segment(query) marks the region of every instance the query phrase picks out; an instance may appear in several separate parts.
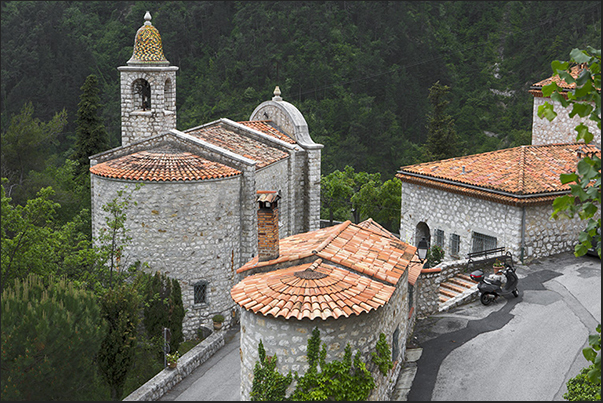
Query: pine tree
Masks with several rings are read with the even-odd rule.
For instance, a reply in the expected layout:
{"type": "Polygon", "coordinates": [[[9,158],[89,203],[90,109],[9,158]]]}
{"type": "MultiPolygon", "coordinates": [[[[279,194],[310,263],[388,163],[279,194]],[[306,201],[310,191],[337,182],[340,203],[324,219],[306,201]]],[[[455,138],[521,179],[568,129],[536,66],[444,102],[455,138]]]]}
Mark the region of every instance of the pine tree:
{"type": "Polygon", "coordinates": [[[1,360],[2,364],[1,379],[1,401],[29,400],[55,401],[53,400],[98,400],[102,398],[95,391],[94,380],[96,370],[94,360],[106,331],[102,321],[100,308],[93,293],[78,287],[64,278],[31,274],[24,279],[17,279],[3,291],[1,301],[1,360]]]}
{"type": "Polygon", "coordinates": [[[454,121],[451,116],[445,113],[445,109],[449,103],[445,98],[451,88],[442,84],[438,81],[429,89],[429,99],[433,107],[433,111],[428,117],[428,121],[427,125],[428,135],[427,140],[423,147],[423,161],[432,161],[446,159],[454,157],[458,155],[458,142],[454,125],[454,121]]]}
{"type": "Polygon", "coordinates": [[[74,153],[71,159],[78,162],[77,176],[81,178],[87,174],[89,169],[89,157],[100,152],[107,150],[109,147],[108,135],[105,127],[98,113],[101,106],[98,87],[98,81],[96,75],[89,75],[81,88],[82,92],[78,106],[77,116],[76,141],[74,153]]]}

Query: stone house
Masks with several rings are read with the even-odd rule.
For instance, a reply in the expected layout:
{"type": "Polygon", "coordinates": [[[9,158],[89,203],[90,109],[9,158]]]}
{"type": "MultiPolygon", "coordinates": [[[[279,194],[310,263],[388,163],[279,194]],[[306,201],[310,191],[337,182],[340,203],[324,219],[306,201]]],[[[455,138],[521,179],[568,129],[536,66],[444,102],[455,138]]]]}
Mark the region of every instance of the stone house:
{"type": "MultiPolygon", "coordinates": [[[[503,246],[512,253],[514,260],[524,262],[573,249],[585,224],[579,218],[555,220],[551,218],[553,199],[570,192],[569,185],[561,185],[559,174],[573,172],[581,155],[587,153],[601,155],[601,131],[591,120],[569,117],[569,111],[550,99],[542,97],[542,86],[554,80],[567,91],[573,88],[555,76],[534,84],[530,91],[534,96],[534,107],[532,145],[518,147],[402,167],[396,176],[402,181],[401,220],[400,235],[403,241],[416,245],[423,237],[432,245],[443,247],[446,260],[463,258],[469,253],[503,246]],[[574,127],[582,120],[596,136],[589,145],[575,142],[576,133],[574,127]],[[558,116],[551,122],[537,117],[538,106],[546,101],[553,103],[558,116]]],[[[581,70],[579,66],[572,69],[572,75],[577,76],[581,70]]]]}
{"type": "Polygon", "coordinates": [[[147,12],[144,25],[136,33],[132,57],[125,66],[119,67],[121,84],[121,116],[122,146],[91,156],[92,230],[97,237],[104,227],[106,214],[101,207],[115,198],[120,190],[133,189],[137,183],[143,183],[142,188],[131,193],[132,203],[127,212],[126,226],[133,241],[124,248],[121,264],[125,267],[137,261],[148,262],[151,271],[159,270],[180,281],[186,314],[183,327],[186,338],[190,338],[200,326],[210,326],[212,315],[220,313],[230,319],[237,311],[229,293],[235,282],[235,270],[257,254],[257,221],[255,196],[258,189],[272,189],[280,194],[280,235],[287,236],[319,228],[321,144],[312,142],[304,117],[296,107],[282,99],[277,86],[273,98],[256,106],[248,121],[236,122],[225,118],[180,131],[176,127],[176,66],[171,66],[165,57],[159,32],[150,22],[151,16],[147,12]]]}
{"type": "Polygon", "coordinates": [[[301,375],[307,370],[306,353],[307,342],[315,326],[320,330],[321,341],[327,345],[327,361],[342,358],[346,344],[350,343],[352,354],[361,351],[363,361],[371,371],[376,385],[368,400],[388,400],[404,359],[409,326],[408,276],[412,266],[422,266],[415,256],[416,247],[404,243],[371,220],[357,225],[347,221],[337,225],[283,238],[277,243],[269,241],[277,238],[279,201],[274,193],[268,197],[263,193],[258,195],[259,254],[237,270],[244,278],[231,289],[231,296],[241,309],[241,400],[249,400],[253,378],[253,370],[258,358],[258,345],[261,340],[269,355],[277,354],[278,360],[277,369],[284,374],[295,370],[301,375]],[[370,360],[381,332],[392,349],[393,369],[384,377],[370,360]]]}

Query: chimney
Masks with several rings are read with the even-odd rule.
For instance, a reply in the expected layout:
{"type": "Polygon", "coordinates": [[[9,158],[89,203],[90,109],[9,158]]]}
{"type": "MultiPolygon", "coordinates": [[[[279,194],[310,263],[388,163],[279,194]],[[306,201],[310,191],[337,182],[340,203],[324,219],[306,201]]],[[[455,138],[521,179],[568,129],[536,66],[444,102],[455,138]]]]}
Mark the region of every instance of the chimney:
{"type": "Polygon", "coordinates": [[[258,220],[258,261],[266,261],[278,258],[279,254],[278,203],[280,196],[276,191],[257,191],[256,200],[259,205],[257,214],[258,220]]]}

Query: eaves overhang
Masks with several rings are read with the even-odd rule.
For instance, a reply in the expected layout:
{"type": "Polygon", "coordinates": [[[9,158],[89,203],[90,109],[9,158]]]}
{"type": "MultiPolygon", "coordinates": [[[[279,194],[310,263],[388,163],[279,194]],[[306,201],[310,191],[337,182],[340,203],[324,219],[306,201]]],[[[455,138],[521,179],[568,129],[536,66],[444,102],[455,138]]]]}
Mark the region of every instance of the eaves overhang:
{"type": "Polygon", "coordinates": [[[560,196],[570,193],[570,190],[524,194],[508,192],[489,188],[426,175],[403,171],[398,171],[397,176],[401,181],[429,187],[467,196],[488,200],[503,204],[511,205],[519,207],[551,204],[554,199],[560,196]]]}

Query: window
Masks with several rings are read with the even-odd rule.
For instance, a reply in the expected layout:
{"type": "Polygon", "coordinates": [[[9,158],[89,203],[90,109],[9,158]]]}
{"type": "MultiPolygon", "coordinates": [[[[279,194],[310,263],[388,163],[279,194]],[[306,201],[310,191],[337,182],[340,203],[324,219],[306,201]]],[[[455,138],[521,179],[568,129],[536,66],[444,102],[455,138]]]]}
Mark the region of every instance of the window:
{"type": "Polygon", "coordinates": [[[194,303],[197,304],[207,303],[207,290],[208,282],[203,280],[194,284],[194,303]]]}
{"type": "Polygon", "coordinates": [[[451,234],[450,241],[450,254],[453,256],[457,256],[459,255],[460,247],[460,236],[457,234],[451,234]]]}
{"type": "Polygon", "coordinates": [[[497,238],[482,234],[474,232],[472,236],[472,252],[480,252],[486,250],[493,249],[497,247],[497,238]]]}
{"type": "Polygon", "coordinates": [[[444,248],[444,239],[445,239],[444,235],[444,231],[440,229],[436,229],[435,232],[435,245],[440,246],[438,247],[444,248]]]}
{"type": "Polygon", "coordinates": [[[142,110],[147,110],[151,108],[151,87],[148,81],[141,79],[137,79],[133,84],[133,88],[135,96],[137,96],[139,101],[135,102],[142,110]]]}

